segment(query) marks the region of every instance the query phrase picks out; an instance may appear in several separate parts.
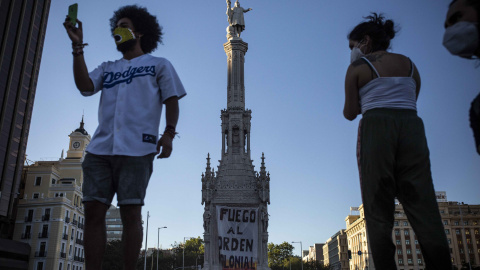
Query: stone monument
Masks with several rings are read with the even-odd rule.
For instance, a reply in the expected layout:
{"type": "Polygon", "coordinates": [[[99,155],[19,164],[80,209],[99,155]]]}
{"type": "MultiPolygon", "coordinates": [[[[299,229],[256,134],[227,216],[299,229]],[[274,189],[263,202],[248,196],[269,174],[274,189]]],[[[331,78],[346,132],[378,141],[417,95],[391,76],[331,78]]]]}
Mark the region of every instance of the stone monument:
{"type": "Polygon", "coordinates": [[[227,12],[229,23],[227,30],[227,42],[223,45],[227,56],[228,75],[227,92],[227,108],[221,111],[222,150],[217,172],[211,166],[209,153],[207,157],[206,171],[202,175],[202,203],[205,207],[203,217],[205,249],[203,270],[240,269],[246,269],[269,270],[267,249],[268,237],[268,206],[270,202],[270,174],[266,171],[264,154],[262,152],[260,171],[255,171],[250,149],[251,110],[245,109],[244,62],[244,58],[249,45],[240,38],[240,32],[246,29],[242,14],[252,9],[244,10],[237,1],[234,8],[230,8],[230,1],[226,0],[228,7],[227,12]],[[227,232],[239,238],[222,239],[219,230],[220,223],[228,219],[234,221],[235,214],[230,214],[230,208],[236,215],[237,221],[248,221],[253,228],[248,228],[249,232],[254,234],[251,241],[243,239],[246,234],[239,226],[231,227],[227,232]],[[223,251],[233,252],[235,250],[249,250],[253,252],[252,257],[230,256],[221,255],[223,251]],[[241,13],[241,19],[234,18],[241,13]],[[255,266],[251,263],[255,259],[255,266]]]}

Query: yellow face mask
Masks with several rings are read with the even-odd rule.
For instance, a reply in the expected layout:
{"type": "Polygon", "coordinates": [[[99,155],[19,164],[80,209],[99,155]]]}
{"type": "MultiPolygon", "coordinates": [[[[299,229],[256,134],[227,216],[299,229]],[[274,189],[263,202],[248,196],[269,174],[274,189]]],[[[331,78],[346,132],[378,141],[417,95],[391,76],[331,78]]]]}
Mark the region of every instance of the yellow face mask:
{"type": "Polygon", "coordinates": [[[134,34],[132,30],[128,28],[126,28],[118,27],[114,29],[114,37],[116,45],[121,44],[129,40],[136,39],[134,34]]]}

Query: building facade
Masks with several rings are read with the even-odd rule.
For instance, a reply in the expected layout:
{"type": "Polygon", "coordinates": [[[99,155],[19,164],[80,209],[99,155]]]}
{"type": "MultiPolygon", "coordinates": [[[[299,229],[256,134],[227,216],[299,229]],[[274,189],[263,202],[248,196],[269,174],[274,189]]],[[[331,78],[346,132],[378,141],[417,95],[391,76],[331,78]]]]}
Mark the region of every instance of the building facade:
{"type": "Polygon", "coordinates": [[[346,230],[342,229],[327,240],[323,246],[324,265],[329,265],[332,270],[349,270],[348,249],[346,230]]]}
{"type": "Polygon", "coordinates": [[[84,263],[83,230],[84,226],[84,210],[82,202],[82,192],[83,174],[81,166],[84,156],[86,146],[90,143],[91,136],[83,129],[83,118],[80,127],[71,133],[69,147],[66,158],[62,155],[60,159],[55,161],[38,161],[33,164],[23,167],[22,186],[15,225],[14,239],[31,245],[30,263],[28,269],[35,270],[53,269],[57,270],[85,270],[84,263]]]}
{"type": "MultiPolygon", "coordinates": [[[[480,205],[472,205],[456,202],[451,202],[447,201],[445,192],[437,192],[437,200],[449,246],[453,265],[459,269],[463,266],[461,265],[470,261],[472,267],[480,267],[480,205]]],[[[419,243],[401,204],[397,201],[395,206],[394,223],[394,227],[392,233],[392,240],[396,247],[395,260],[397,264],[397,269],[402,270],[421,270],[425,269],[425,263],[419,243]]],[[[368,237],[363,209],[363,204],[358,209],[358,214],[354,215],[350,215],[346,218],[348,242],[348,248],[351,252],[350,269],[375,269],[368,242],[368,237]],[[358,251],[362,251],[362,255],[358,255],[358,251]]]]}
{"type": "Polygon", "coordinates": [[[120,213],[120,209],[119,208],[114,206],[115,205],[111,205],[106,214],[106,225],[107,241],[120,240],[122,239],[123,226],[120,213]]]}
{"type": "Polygon", "coordinates": [[[36,1],[28,0],[22,1],[0,1],[0,238],[12,239],[15,221],[15,213],[25,154],[38,76],[51,0],[40,0],[36,1]]]}
{"type": "Polygon", "coordinates": [[[323,255],[323,248],[324,244],[322,243],[317,243],[312,246],[310,246],[308,252],[307,256],[306,261],[318,261],[318,262],[323,264],[324,260],[323,255]]]}
{"type": "Polygon", "coordinates": [[[349,269],[374,269],[373,259],[371,256],[370,247],[367,239],[366,224],[364,215],[363,204],[359,207],[352,207],[349,216],[345,219],[346,223],[346,230],[348,244],[348,248],[350,255],[349,265],[349,269]]]}

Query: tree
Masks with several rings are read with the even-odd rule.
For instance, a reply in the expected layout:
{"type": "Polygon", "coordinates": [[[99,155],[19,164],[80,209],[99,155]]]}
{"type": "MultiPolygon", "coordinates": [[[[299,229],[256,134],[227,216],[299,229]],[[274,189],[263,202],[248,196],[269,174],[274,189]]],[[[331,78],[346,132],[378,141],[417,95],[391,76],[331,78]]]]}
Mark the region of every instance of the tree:
{"type": "Polygon", "coordinates": [[[283,243],[278,245],[271,243],[269,243],[267,247],[268,249],[268,258],[269,266],[272,270],[283,269],[286,267],[284,266],[289,266],[289,258],[293,257],[293,246],[287,242],[283,242],[283,243]]]}
{"type": "Polygon", "coordinates": [[[185,267],[192,266],[203,265],[204,259],[204,243],[203,239],[199,236],[199,237],[186,240],[184,244],[175,242],[172,248],[175,254],[175,267],[181,267],[183,262],[183,252],[185,252],[185,267]],[[185,251],[184,249],[185,246],[185,251]]]}
{"type": "Polygon", "coordinates": [[[103,260],[102,267],[104,269],[118,270],[122,270],[123,268],[123,246],[121,241],[119,240],[115,240],[107,242],[105,253],[103,260]]]}

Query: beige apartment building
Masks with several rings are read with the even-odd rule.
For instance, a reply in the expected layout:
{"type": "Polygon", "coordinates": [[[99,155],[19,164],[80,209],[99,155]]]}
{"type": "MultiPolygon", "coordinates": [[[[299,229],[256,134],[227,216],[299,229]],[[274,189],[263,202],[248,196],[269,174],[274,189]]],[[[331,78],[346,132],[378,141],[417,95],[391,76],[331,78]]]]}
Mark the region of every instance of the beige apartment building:
{"type": "Polygon", "coordinates": [[[327,240],[323,246],[323,255],[324,265],[329,265],[331,270],[349,270],[348,250],[347,237],[346,230],[342,229],[327,240]]]}
{"type": "Polygon", "coordinates": [[[309,247],[308,253],[306,257],[304,257],[304,261],[318,261],[318,262],[323,264],[324,259],[323,258],[323,248],[324,244],[322,243],[317,243],[312,246],[309,247]]]}
{"type": "MultiPolygon", "coordinates": [[[[463,263],[470,261],[472,267],[476,267],[480,266],[480,205],[472,205],[456,202],[447,202],[446,192],[437,192],[437,201],[450,248],[453,265],[459,269],[461,268],[463,263]]],[[[418,240],[409,222],[401,204],[396,201],[395,212],[394,227],[392,233],[392,239],[397,248],[395,258],[398,270],[421,270],[425,269],[425,263],[418,240]]],[[[348,240],[348,248],[351,252],[350,269],[375,269],[371,256],[366,227],[363,209],[362,205],[354,210],[359,212],[356,214],[351,214],[345,219],[347,227],[346,232],[348,240]],[[361,251],[361,255],[358,255],[358,251],[361,251]]]]}
{"type": "Polygon", "coordinates": [[[71,133],[69,147],[66,157],[61,156],[57,161],[37,161],[24,167],[18,209],[15,224],[14,239],[31,245],[31,252],[29,260],[29,270],[84,270],[84,250],[83,243],[84,211],[82,201],[82,188],[83,176],[81,166],[85,152],[85,148],[89,144],[91,137],[84,128],[83,118],[80,127],[71,133]]]}

